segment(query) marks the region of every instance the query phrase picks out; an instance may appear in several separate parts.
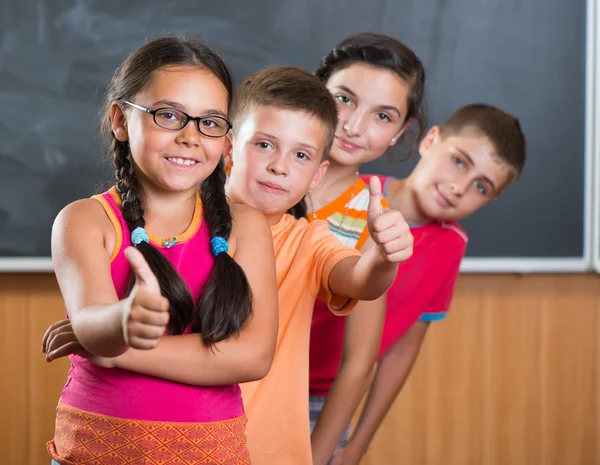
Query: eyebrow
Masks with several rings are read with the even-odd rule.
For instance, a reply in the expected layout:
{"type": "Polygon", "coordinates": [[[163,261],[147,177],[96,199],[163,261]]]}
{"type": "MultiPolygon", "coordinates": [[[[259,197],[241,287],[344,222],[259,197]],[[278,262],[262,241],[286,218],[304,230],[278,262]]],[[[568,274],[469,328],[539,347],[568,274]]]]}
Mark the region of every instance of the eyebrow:
{"type": "MultiPolygon", "coordinates": [[[[397,112],[398,116],[402,117],[401,113],[397,108],[392,105],[379,105],[375,108],[379,108],[385,110],[397,112]]],[[[347,87],[342,85],[338,86],[334,87],[342,90],[347,93],[356,98],[358,97],[357,94],[347,87]]]]}
{"type": "MultiPolygon", "coordinates": [[[[279,141],[279,138],[278,138],[272,134],[261,131],[259,131],[255,134],[257,135],[269,138],[274,140],[279,141]]],[[[304,147],[317,151],[317,148],[309,144],[301,142],[300,142],[296,145],[303,147],[304,147]]]]}
{"type": "MultiPolygon", "coordinates": [[[[185,112],[185,107],[179,103],[174,101],[164,99],[154,102],[153,106],[160,105],[166,105],[173,108],[178,109],[185,112]]],[[[214,109],[209,109],[202,113],[202,115],[217,115],[226,118],[226,114],[220,110],[214,109]]]]}
{"type": "MultiPolygon", "coordinates": [[[[475,166],[475,164],[471,156],[465,151],[457,147],[454,148],[465,157],[468,161],[471,166],[475,166]]],[[[497,190],[497,189],[494,183],[487,176],[483,176],[483,180],[489,184],[494,192],[494,194],[497,190]]]]}

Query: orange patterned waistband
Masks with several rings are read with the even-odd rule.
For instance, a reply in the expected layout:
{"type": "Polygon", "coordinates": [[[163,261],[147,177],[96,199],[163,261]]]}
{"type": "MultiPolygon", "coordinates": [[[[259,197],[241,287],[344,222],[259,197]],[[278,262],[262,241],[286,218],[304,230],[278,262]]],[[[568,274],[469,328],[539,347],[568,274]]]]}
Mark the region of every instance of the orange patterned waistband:
{"type": "Polygon", "coordinates": [[[246,446],[245,427],[247,421],[245,415],[237,418],[222,421],[206,423],[194,423],[130,420],[91,413],[59,403],[57,410],[54,440],[47,442],[47,449],[52,458],[62,465],[184,465],[208,464],[231,465],[247,465],[251,463],[246,446]]]}

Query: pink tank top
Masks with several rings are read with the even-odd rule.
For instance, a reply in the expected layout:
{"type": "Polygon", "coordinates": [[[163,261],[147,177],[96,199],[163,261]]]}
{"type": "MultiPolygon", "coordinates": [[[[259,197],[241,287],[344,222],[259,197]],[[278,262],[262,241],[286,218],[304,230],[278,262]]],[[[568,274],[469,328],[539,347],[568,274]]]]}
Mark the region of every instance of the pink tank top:
{"type": "MultiPolygon", "coordinates": [[[[70,356],[72,363],[66,384],[62,390],[61,403],[89,412],[128,419],[158,421],[187,422],[213,422],[239,417],[244,413],[239,385],[217,386],[193,386],[169,381],[117,368],[109,369],[100,367],[79,356],[70,356]]],[[[165,248],[164,241],[148,232],[150,242],[173,264],[187,284],[195,301],[197,301],[214,266],[214,260],[210,247],[210,234],[207,226],[202,219],[202,204],[198,195],[193,220],[187,230],[178,237],[174,245],[165,248]]],[[[100,202],[115,228],[118,241],[111,257],[111,274],[119,299],[125,298],[128,287],[130,268],[123,251],[131,244],[129,230],[121,212],[119,195],[114,188],[94,198],[100,202]]],[[[185,332],[189,333],[190,327],[185,332]]]]}

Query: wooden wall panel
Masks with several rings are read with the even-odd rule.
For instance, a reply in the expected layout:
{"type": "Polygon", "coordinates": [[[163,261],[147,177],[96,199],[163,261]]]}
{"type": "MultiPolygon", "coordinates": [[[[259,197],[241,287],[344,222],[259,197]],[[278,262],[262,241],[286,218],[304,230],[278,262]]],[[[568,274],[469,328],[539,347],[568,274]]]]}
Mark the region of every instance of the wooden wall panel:
{"type": "Polygon", "coordinates": [[[483,314],[481,310],[486,295],[478,289],[472,292],[460,294],[453,308],[460,308],[459,313],[451,310],[444,321],[432,324],[428,335],[426,356],[427,374],[425,382],[427,418],[426,465],[448,464],[481,465],[482,455],[483,389],[483,380],[481,374],[483,366],[483,314]],[[470,438],[467,448],[463,438],[470,438]]]}
{"type": "Polygon", "coordinates": [[[0,409],[2,419],[0,423],[0,441],[3,459],[6,463],[25,464],[30,463],[25,441],[27,436],[29,408],[27,395],[30,385],[28,377],[27,354],[28,349],[27,320],[28,312],[26,291],[18,286],[18,280],[11,276],[0,276],[0,365],[2,369],[2,391],[0,395],[0,409]]]}
{"type": "Polygon", "coordinates": [[[485,420],[483,426],[483,465],[527,465],[540,463],[540,420],[539,416],[541,383],[539,362],[540,352],[540,309],[536,302],[537,296],[523,289],[523,277],[506,277],[497,279],[492,289],[486,290],[486,296],[483,308],[483,363],[481,374],[483,381],[484,412],[485,420]]]}
{"type": "Polygon", "coordinates": [[[53,437],[56,407],[62,388],[66,381],[70,363],[67,358],[47,363],[41,351],[41,342],[43,334],[49,325],[55,321],[64,317],[64,305],[56,282],[40,276],[36,287],[37,291],[28,296],[28,304],[31,317],[28,324],[29,350],[29,377],[31,384],[35,389],[30,390],[29,397],[30,412],[28,437],[31,445],[30,450],[32,464],[47,464],[48,456],[45,443],[53,437]]]}
{"type": "Polygon", "coordinates": [[[598,336],[596,329],[598,292],[597,282],[577,281],[568,283],[563,280],[558,280],[545,287],[540,295],[541,305],[541,350],[540,355],[541,377],[541,423],[542,427],[541,448],[541,463],[548,465],[581,464],[590,464],[595,462],[596,417],[595,406],[595,394],[598,389],[596,372],[594,372],[596,347],[598,336]]]}
{"type": "MultiPolygon", "coordinates": [[[[408,464],[413,465],[529,465],[600,464],[599,451],[600,387],[598,383],[600,368],[600,277],[595,275],[533,275],[529,276],[491,275],[462,275],[459,280],[452,308],[446,321],[433,324],[412,375],[374,440],[362,465],[408,464]]],[[[41,336],[48,325],[65,314],[53,275],[0,275],[1,366],[3,370],[0,395],[0,447],[5,462],[26,465],[49,465],[44,443],[52,437],[55,409],[68,369],[67,359],[47,365],[40,351],[41,336]]]]}

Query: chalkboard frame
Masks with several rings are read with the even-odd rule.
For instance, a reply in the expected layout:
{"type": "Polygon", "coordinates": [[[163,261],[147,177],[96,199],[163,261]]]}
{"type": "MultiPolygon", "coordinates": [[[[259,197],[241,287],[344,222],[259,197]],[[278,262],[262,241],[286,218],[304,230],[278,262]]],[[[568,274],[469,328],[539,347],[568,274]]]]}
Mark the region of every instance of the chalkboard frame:
{"type": "Polygon", "coordinates": [[[600,10],[597,6],[595,0],[588,0],[588,15],[593,17],[594,23],[591,27],[588,20],[588,26],[595,33],[592,37],[588,37],[588,46],[594,50],[588,52],[588,58],[593,57],[593,67],[590,63],[591,70],[589,71],[595,86],[593,90],[593,126],[591,132],[593,136],[590,159],[592,169],[588,170],[593,178],[593,182],[591,182],[590,209],[591,225],[588,226],[591,229],[589,249],[591,250],[591,265],[596,272],[600,274],[600,91],[600,72],[597,71],[597,67],[600,63],[599,57],[600,51],[600,35],[597,28],[600,23],[600,10]]]}
{"type": "MultiPolygon", "coordinates": [[[[598,26],[600,22],[600,10],[596,4],[596,0],[586,0],[586,54],[585,87],[585,121],[584,164],[585,168],[584,189],[584,242],[583,257],[549,258],[534,258],[512,257],[505,258],[483,257],[466,257],[461,264],[461,273],[551,273],[555,272],[576,273],[595,271],[600,273],[600,95],[600,72],[595,71],[600,63],[599,57],[600,49],[600,38],[598,34],[598,26]]],[[[53,272],[51,257],[0,257],[0,272],[53,272]]]]}

